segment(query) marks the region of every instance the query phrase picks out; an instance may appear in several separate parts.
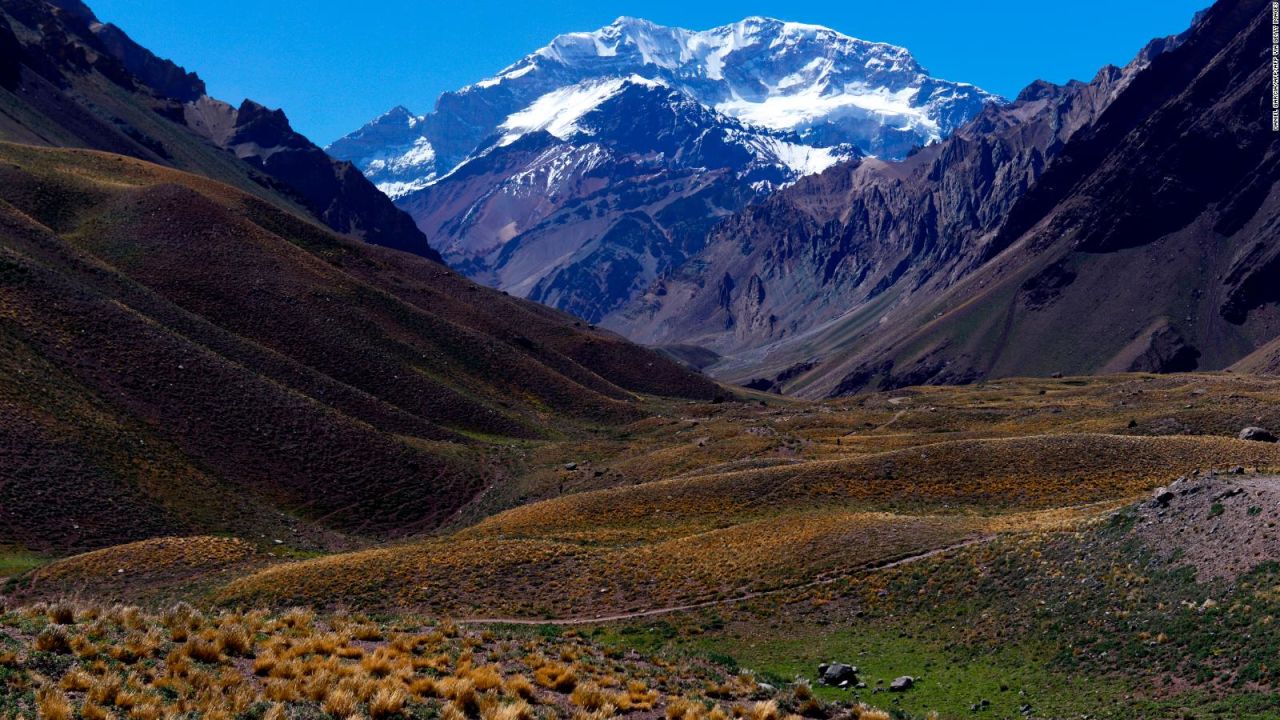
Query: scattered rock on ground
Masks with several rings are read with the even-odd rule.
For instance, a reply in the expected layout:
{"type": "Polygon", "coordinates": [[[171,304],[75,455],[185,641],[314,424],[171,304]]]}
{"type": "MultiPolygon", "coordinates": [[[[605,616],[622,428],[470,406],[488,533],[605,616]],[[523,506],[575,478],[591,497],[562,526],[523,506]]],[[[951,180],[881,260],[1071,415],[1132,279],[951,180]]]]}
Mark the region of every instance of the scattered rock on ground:
{"type": "Polygon", "coordinates": [[[1280,557],[1280,516],[1280,477],[1270,475],[1202,473],[1180,478],[1154,494],[1153,501],[1137,506],[1133,531],[1137,540],[1154,553],[1153,560],[1158,563],[1194,567],[1198,582],[1207,582],[1215,578],[1231,581],[1267,560],[1280,557]]]}
{"type": "Polygon", "coordinates": [[[826,685],[836,687],[847,687],[857,682],[858,667],[836,662],[834,663],[822,663],[818,668],[820,682],[826,685]]]}
{"type": "Polygon", "coordinates": [[[1161,506],[1166,506],[1174,499],[1175,495],[1172,491],[1165,487],[1160,487],[1155,490],[1153,494],[1153,499],[1155,503],[1161,506]]]}
{"type": "Polygon", "coordinates": [[[910,676],[900,676],[892,681],[889,688],[891,692],[903,692],[913,687],[915,679],[910,676]]]}

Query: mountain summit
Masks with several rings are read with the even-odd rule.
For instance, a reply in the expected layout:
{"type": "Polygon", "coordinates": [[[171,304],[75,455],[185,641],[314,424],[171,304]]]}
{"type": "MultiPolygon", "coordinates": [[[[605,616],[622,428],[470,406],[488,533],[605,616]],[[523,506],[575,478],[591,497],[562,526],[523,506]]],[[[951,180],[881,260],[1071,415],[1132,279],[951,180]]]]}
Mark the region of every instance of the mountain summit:
{"type": "Polygon", "coordinates": [[[744,122],[773,130],[794,131],[811,144],[852,143],[865,153],[899,157],[916,145],[940,140],[995,98],[971,85],[933,79],[905,48],[857,39],[820,26],[756,17],[700,32],[662,26],[640,19],[623,17],[596,32],[564,34],[486,83],[508,83],[541,73],[550,77],[558,73],[610,74],[627,70],[664,79],[711,108],[744,122]]]}
{"type": "Polygon", "coordinates": [[[711,225],[801,178],[865,155],[895,158],[942,138],[999,99],[973,86],[934,79],[903,48],[856,39],[823,27],[756,17],[698,33],[626,16],[597,31],[564,34],[488,79],[443,95],[433,113],[419,116],[399,106],[327,148],[334,156],[351,161],[413,217],[450,264],[484,283],[597,321],[637,296],[659,276],[700,251],[711,225]]]}
{"type": "Polygon", "coordinates": [[[470,155],[511,117],[539,101],[550,102],[567,87],[600,85],[600,81],[636,77],[662,82],[721,114],[761,129],[794,133],[807,145],[824,148],[849,143],[863,153],[892,158],[904,157],[911,148],[942,139],[998,98],[972,85],[935,79],[904,48],[857,39],[824,27],[755,16],[702,32],[663,26],[642,19],[623,17],[596,31],[564,34],[495,75],[458,91],[443,94],[432,114],[416,116],[399,106],[328,147],[333,155],[353,161],[392,198],[424,186],[470,155]]]}

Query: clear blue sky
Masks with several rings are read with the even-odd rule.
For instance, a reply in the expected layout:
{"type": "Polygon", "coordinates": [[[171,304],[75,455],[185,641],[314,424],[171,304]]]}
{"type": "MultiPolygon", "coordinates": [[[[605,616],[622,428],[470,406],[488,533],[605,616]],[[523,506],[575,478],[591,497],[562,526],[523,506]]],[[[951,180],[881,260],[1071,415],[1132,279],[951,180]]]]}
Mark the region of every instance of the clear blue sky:
{"type": "Polygon", "coordinates": [[[1124,64],[1152,37],[1180,32],[1210,0],[990,0],[986,2],[943,0],[366,0],[86,0],[102,20],[117,24],[143,45],[201,74],[213,96],[235,103],[246,97],[285,110],[296,128],[320,144],[328,143],[399,103],[421,114],[431,109],[438,94],[487,77],[563,32],[595,29],[622,15],[643,17],[664,24],[703,30],[755,14],[824,25],[856,37],[905,46],[937,77],[973,83],[1009,98],[1037,77],[1057,82],[1090,78],[1104,63],[1124,64]]]}

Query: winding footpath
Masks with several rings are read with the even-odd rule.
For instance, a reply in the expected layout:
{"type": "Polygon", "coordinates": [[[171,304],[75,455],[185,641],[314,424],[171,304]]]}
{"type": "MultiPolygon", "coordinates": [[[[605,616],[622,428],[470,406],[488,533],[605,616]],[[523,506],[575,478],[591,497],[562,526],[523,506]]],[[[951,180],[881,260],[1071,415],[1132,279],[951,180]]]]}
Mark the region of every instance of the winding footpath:
{"type": "Polygon", "coordinates": [[[555,619],[503,618],[476,618],[456,620],[457,624],[474,625],[573,626],[621,621],[658,616],[711,607],[734,604],[754,599],[792,592],[802,591],[810,588],[827,585],[853,577],[914,563],[956,550],[993,541],[998,535],[993,534],[968,539],[960,542],[885,562],[879,562],[866,565],[855,571],[802,584],[749,593],[729,598],[609,615],[555,619]]]}

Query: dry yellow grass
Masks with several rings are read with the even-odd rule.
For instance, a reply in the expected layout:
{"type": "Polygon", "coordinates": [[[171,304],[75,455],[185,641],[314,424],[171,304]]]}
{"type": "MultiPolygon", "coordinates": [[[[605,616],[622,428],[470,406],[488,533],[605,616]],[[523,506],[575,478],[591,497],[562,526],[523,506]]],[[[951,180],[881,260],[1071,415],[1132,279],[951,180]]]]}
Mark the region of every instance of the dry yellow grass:
{"type": "Polygon", "coordinates": [[[1022,380],[971,388],[926,388],[823,405],[788,404],[780,408],[737,407],[648,423],[620,466],[643,467],[646,476],[670,469],[675,477],[566,495],[505,511],[446,538],[272,567],[229,583],[219,598],[243,603],[349,602],[375,607],[415,606],[473,617],[568,617],[669,607],[785,587],[938,548],[981,534],[1026,531],[1032,510],[1043,529],[1095,516],[1197,467],[1280,467],[1280,446],[1239,441],[1224,434],[1271,411],[1280,399],[1280,381],[1224,376],[1119,376],[1089,380],[1022,380]],[[703,468],[691,470],[690,454],[707,450],[684,441],[693,434],[733,445],[735,428],[748,438],[743,447],[756,448],[760,437],[774,438],[777,452],[767,463],[729,459],[735,451],[709,452],[703,468]],[[1173,428],[1182,435],[1151,434],[1173,428]],[[1207,403],[1211,391],[1226,396],[1207,403]]]}
{"type": "MultiPolygon", "coordinates": [[[[725,707],[704,703],[701,689],[716,683],[725,686],[721,700],[751,707],[750,718],[778,720],[803,707],[789,694],[761,702],[759,681],[746,674],[724,681],[721,670],[704,660],[647,658],[630,653],[625,660],[580,637],[504,636],[491,631],[467,632],[445,624],[380,626],[379,640],[357,640],[357,625],[340,616],[316,616],[309,613],[202,613],[183,605],[155,615],[133,607],[75,605],[71,622],[54,626],[48,606],[31,606],[0,616],[0,629],[23,644],[4,689],[29,688],[5,708],[54,720],[156,719],[164,717],[236,718],[250,712],[275,720],[290,717],[363,717],[372,720],[430,716],[460,720],[549,720],[565,713],[580,720],[604,720],[632,712],[690,720],[729,720],[725,707]],[[57,664],[41,658],[34,646],[36,636],[51,629],[75,636],[92,634],[110,651],[140,636],[155,644],[145,653],[124,654],[114,663],[80,660],[65,650],[48,651],[66,658],[57,664]],[[210,649],[231,628],[250,636],[249,662],[210,649]],[[187,640],[177,641],[170,636],[175,626],[189,630],[187,640]],[[446,657],[450,667],[434,662],[419,667],[418,659],[446,657]],[[339,651],[362,646],[362,655],[350,658],[339,651]]],[[[810,699],[812,710],[826,716],[840,710],[810,699]]]]}
{"type": "Polygon", "coordinates": [[[853,457],[679,479],[580,494],[514,509],[488,520],[465,532],[463,536],[517,536],[550,538],[594,528],[651,523],[656,519],[717,518],[797,505],[856,502],[905,507],[960,505],[995,509],[1062,506],[1131,497],[1190,469],[1236,465],[1280,467],[1280,447],[1219,437],[1150,437],[1090,434],[1052,434],[1013,438],[937,442],[928,446],[853,457]]]}
{"type": "MultiPolygon", "coordinates": [[[[472,538],[440,540],[278,566],[229,584],[225,598],[239,602],[290,602],[339,598],[364,605],[413,606],[472,617],[537,617],[541,612],[567,617],[688,605],[767,592],[848,576],[897,560],[996,534],[1070,529],[1110,512],[1124,501],[1107,502],[1042,510],[988,514],[973,512],[921,515],[858,511],[832,506],[788,512],[658,542],[579,545],[530,539],[498,541],[499,553],[490,541],[472,538]],[[347,571],[355,565],[363,569],[359,575],[347,571]],[[542,597],[537,605],[529,597],[542,597]]],[[[473,669],[470,676],[488,689],[496,680],[482,667],[473,669]]],[[[548,665],[537,679],[541,685],[555,668],[548,665]]]]}
{"type": "Polygon", "coordinates": [[[106,548],[61,559],[36,570],[31,577],[32,586],[54,592],[72,592],[86,588],[104,594],[119,585],[158,585],[200,578],[225,568],[260,564],[265,560],[252,544],[237,538],[198,536],[181,538],[159,538],[106,548]]]}

